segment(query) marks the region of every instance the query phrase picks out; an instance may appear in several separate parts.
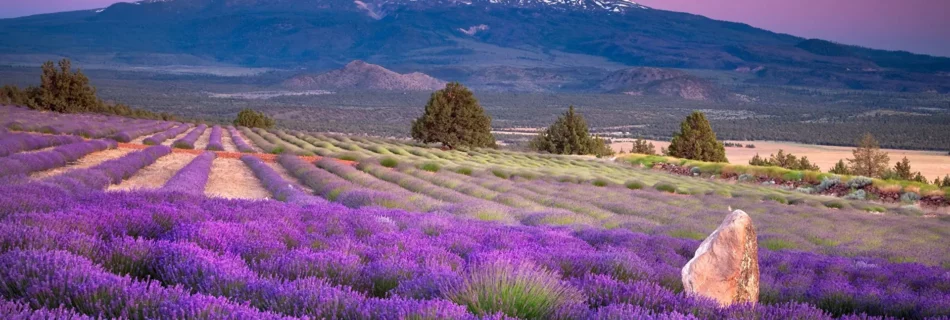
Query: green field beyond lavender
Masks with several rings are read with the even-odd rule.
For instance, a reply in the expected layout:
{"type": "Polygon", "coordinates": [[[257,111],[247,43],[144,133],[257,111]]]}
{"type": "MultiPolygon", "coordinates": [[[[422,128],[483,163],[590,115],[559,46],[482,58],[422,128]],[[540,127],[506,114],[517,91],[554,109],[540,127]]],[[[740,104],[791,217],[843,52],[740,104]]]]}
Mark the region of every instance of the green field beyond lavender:
{"type": "Polygon", "coordinates": [[[950,216],[941,212],[922,214],[919,208],[804,194],[775,187],[670,174],[611,160],[482,149],[445,151],[406,141],[367,137],[202,125],[91,115],[62,115],[0,105],[0,319],[160,318],[245,319],[708,319],[948,318],[950,307],[950,216]],[[761,274],[759,304],[721,307],[715,301],[684,294],[680,270],[731,209],[742,209],[752,217],[758,236],[761,274]],[[234,158],[270,196],[258,200],[218,198],[206,191],[213,166],[234,158]],[[187,156],[188,162],[152,186],[119,191],[114,187],[158,172],[165,158],[187,156]]]}

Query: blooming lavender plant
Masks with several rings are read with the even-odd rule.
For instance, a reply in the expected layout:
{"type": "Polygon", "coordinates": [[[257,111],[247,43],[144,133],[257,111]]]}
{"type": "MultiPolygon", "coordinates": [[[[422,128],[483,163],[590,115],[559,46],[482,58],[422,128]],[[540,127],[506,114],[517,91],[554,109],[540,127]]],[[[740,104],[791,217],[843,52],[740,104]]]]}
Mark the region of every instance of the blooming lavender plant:
{"type": "Polygon", "coordinates": [[[209,136],[209,141],[206,148],[207,150],[218,151],[223,151],[224,149],[222,143],[222,128],[219,126],[213,126],[211,132],[209,136]]]}
{"type": "Polygon", "coordinates": [[[115,141],[95,140],[91,140],[58,146],[50,150],[28,153],[19,153],[6,157],[0,158],[0,177],[20,174],[24,174],[61,167],[84,156],[94,152],[116,147],[115,141]]]}
{"type": "Polygon", "coordinates": [[[204,194],[205,186],[209,177],[212,163],[216,156],[215,152],[204,152],[193,160],[187,165],[180,170],[165,183],[161,190],[168,192],[176,192],[196,194],[204,194]]]}
{"type": "Polygon", "coordinates": [[[79,142],[84,139],[76,136],[61,136],[39,135],[35,135],[23,133],[11,133],[9,134],[0,136],[0,157],[5,157],[18,152],[27,151],[68,144],[79,142]]]}
{"type": "Polygon", "coordinates": [[[233,126],[228,126],[228,132],[230,133],[231,139],[235,145],[237,149],[241,152],[247,153],[251,153],[255,152],[255,149],[249,145],[244,140],[233,126]]]}
{"type": "Polygon", "coordinates": [[[199,138],[207,129],[207,125],[201,124],[196,127],[185,136],[184,137],[173,142],[173,147],[177,148],[186,149],[195,149],[194,144],[199,138]]]}
{"type": "Polygon", "coordinates": [[[305,204],[322,203],[327,201],[309,194],[285,179],[276,171],[258,158],[250,155],[245,155],[240,158],[252,170],[268,191],[278,200],[294,203],[305,204]]]}
{"type": "Polygon", "coordinates": [[[190,126],[186,124],[182,124],[177,126],[146,138],[143,141],[144,144],[149,145],[160,145],[165,141],[173,137],[177,136],[186,131],[190,126]]]}

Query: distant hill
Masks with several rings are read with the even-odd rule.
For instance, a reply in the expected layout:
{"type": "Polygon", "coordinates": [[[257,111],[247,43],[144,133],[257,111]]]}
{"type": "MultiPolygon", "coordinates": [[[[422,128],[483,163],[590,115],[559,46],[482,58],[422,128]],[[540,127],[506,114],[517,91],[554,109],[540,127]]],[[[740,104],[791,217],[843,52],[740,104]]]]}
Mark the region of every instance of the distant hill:
{"type": "Polygon", "coordinates": [[[684,99],[706,101],[716,101],[724,99],[726,95],[723,90],[718,88],[715,84],[708,80],[700,78],[678,70],[648,67],[640,67],[616,71],[612,73],[599,83],[599,88],[607,92],[637,95],[649,95],[679,97],[684,99]]]}
{"type": "Polygon", "coordinates": [[[406,91],[431,91],[440,89],[445,86],[445,82],[422,73],[417,72],[406,74],[402,74],[392,71],[380,66],[357,60],[349,63],[344,68],[317,75],[301,75],[293,77],[282,84],[286,87],[293,89],[314,89],[355,90],[406,91]]]}

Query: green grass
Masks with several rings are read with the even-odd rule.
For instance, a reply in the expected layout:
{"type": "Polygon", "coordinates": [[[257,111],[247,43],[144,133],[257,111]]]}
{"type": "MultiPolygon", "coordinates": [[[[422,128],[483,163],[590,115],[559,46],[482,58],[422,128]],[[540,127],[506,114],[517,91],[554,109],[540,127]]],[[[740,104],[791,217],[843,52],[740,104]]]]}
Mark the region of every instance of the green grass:
{"type": "Polygon", "coordinates": [[[456,169],[455,168],[455,172],[464,175],[471,176],[474,170],[468,167],[460,167],[456,169]]]}
{"type": "Polygon", "coordinates": [[[829,208],[840,209],[847,207],[847,203],[843,201],[839,200],[830,200],[832,201],[827,201],[823,203],[825,206],[829,208]]]}
{"type": "Polygon", "coordinates": [[[764,197],[764,200],[771,201],[773,201],[784,204],[789,204],[789,201],[783,196],[775,194],[769,194],[764,197]]]}
{"type": "Polygon", "coordinates": [[[605,187],[609,185],[611,183],[605,179],[599,178],[592,181],[592,185],[599,187],[605,187]]]}
{"type": "Polygon", "coordinates": [[[761,245],[770,250],[775,251],[789,249],[797,249],[797,245],[793,243],[786,240],[780,239],[775,239],[774,238],[770,239],[762,240],[761,245]]]}
{"type": "Polygon", "coordinates": [[[505,179],[509,179],[511,175],[507,172],[504,171],[500,169],[492,169],[491,171],[493,175],[494,175],[499,178],[505,179]]]}
{"type": "Polygon", "coordinates": [[[362,157],[359,155],[355,153],[342,153],[344,154],[337,155],[336,158],[341,160],[350,161],[359,161],[362,157]]]}
{"type": "Polygon", "coordinates": [[[688,230],[672,230],[667,233],[670,237],[686,239],[698,240],[702,240],[706,238],[705,234],[699,232],[688,230]]]}

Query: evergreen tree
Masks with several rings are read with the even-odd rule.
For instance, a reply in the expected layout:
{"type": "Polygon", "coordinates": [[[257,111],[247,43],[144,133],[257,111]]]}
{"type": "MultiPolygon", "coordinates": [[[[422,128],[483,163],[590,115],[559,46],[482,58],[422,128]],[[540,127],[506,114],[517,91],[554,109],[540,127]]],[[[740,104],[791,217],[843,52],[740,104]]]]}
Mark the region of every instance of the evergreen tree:
{"type": "Polygon", "coordinates": [[[695,110],[681,125],[681,130],[677,133],[674,136],[668,150],[670,155],[675,157],[696,160],[714,162],[728,162],[723,144],[717,140],[716,136],[704,114],[695,110]]]}
{"type": "Polygon", "coordinates": [[[901,161],[895,164],[894,170],[894,174],[897,179],[904,180],[911,180],[914,178],[914,174],[911,170],[909,159],[905,156],[901,161]]]}
{"type": "Polygon", "coordinates": [[[797,166],[798,167],[793,169],[798,170],[820,171],[820,167],[818,165],[814,164],[813,164],[808,160],[807,156],[803,156],[799,161],[797,166]]]}
{"type": "Polygon", "coordinates": [[[849,169],[844,162],[844,160],[839,160],[829,171],[829,173],[837,174],[841,175],[850,174],[850,170],[849,169]]]}
{"type": "Polygon", "coordinates": [[[763,159],[757,152],[754,157],[749,161],[749,164],[755,166],[769,166],[771,165],[768,160],[763,159]]]}
{"type": "Polygon", "coordinates": [[[921,172],[917,172],[914,177],[913,180],[914,181],[923,183],[927,183],[927,179],[923,176],[922,176],[921,172]]]}
{"type": "Polygon", "coordinates": [[[447,83],[445,88],[437,91],[432,94],[421,117],[413,121],[411,131],[412,138],[425,143],[440,143],[445,147],[452,149],[462,147],[496,147],[495,138],[491,133],[491,119],[480,105],[472,92],[458,82],[447,83]]]}
{"type": "Polygon", "coordinates": [[[243,109],[238,114],[236,118],[233,122],[234,125],[252,128],[261,128],[268,129],[273,127],[277,124],[275,120],[263,113],[250,109],[243,109]]]}
{"type": "Polygon", "coordinates": [[[880,150],[880,147],[877,141],[870,133],[866,133],[860,141],[857,148],[853,150],[853,154],[854,158],[848,160],[851,166],[851,172],[856,175],[860,175],[868,177],[879,177],[885,173],[889,165],[889,157],[887,153],[880,150]]]}
{"type": "Polygon", "coordinates": [[[656,154],[656,150],[654,145],[651,142],[638,138],[633,141],[633,145],[630,153],[644,154],[648,155],[652,155],[656,154]]]}
{"type": "Polygon", "coordinates": [[[580,114],[576,113],[574,107],[570,106],[568,111],[560,117],[548,128],[537,136],[531,143],[531,147],[539,151],[560,154],[594,155],[599,156],[604,156],[613,154],[606,141],[598,137],[590,135],[586,122],[580,114]]]}

